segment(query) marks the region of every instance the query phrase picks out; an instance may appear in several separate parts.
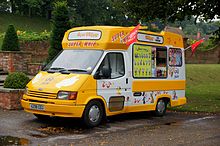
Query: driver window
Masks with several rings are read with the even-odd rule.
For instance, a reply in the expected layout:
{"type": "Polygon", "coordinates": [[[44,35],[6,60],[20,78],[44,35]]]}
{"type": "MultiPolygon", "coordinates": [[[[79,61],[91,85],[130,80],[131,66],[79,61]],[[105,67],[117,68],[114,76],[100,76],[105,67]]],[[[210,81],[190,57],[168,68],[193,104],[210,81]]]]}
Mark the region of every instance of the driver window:
{"type": "Polygon", "coordinates": [[[123,55],[122,53],[108,53],[105,57],[99,68],[96,73],[97,79],[111,79],[118,78],[124,76],[125,72],[124,62],[123,55]]]}

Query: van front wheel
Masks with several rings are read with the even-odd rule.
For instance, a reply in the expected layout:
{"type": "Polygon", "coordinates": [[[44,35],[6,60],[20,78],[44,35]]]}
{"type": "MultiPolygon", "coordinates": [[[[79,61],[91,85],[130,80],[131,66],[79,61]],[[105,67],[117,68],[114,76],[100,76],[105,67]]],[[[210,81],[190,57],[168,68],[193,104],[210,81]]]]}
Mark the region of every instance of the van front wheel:
{"type": "Polygon", "coordinates": [[[160,116],[160,117],[165,115],[167,107],[167,102],[163,99],[159,99],[156,106],[155,114],[156,116],[160,116]]]}
{"type": "Polygon", "coordinates": [[[103,108],[100,102],[98,101],[93,100],[95,101],[90,101],[87,105],[84,111],[83,116],[83,121],[86,126],[91,128],[99,125],[101,122],[103,118],[103,108]]]}

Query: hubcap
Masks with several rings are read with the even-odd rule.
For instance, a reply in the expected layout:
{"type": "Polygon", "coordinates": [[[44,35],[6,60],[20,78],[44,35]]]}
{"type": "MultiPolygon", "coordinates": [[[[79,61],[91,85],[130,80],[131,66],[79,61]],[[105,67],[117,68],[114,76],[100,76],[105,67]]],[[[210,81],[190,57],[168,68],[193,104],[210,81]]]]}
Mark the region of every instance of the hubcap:
{"type": "Polygon", "coordinates": [[[89,113],[89,118],[91,122],[97,122],[99,120],[100,114],[100,110],[98,106],[96,105],[94,105],[90,108],[89,113]]]}
{"type": "Polygon", "coordinates": [[[158,112],[163,113],[165,109],[165,102],[162,100],[160,100],[157,105],[157,108],[158,112]]]}

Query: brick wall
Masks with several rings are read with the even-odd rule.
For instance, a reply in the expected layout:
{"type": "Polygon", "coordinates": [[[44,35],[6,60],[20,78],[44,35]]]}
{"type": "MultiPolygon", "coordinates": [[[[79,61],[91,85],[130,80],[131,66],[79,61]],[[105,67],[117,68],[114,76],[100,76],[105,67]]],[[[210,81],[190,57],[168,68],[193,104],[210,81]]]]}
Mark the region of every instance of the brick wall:
{"type": "Polygon", "coordinates": [[[14,89],[0,88],[0,108],[12,110],[18,109],[22,109],[20,102],[21,99],[23,95],[24,91],[25,90],[18,89],[14,89]]]}
{"type": "Polygon", "coordinates": [[[220,46],[219,46],[214,49],[205,51],[201,51],[197,50],[196,51],[192,57],[191,55],[191,51],[192,50],[188,49],[185,54],[186,58],[185,57],[186,63],[191,64],[219,64],[220,62],[220,46]]]}
{"type": "Polygon", "coordinates": [[[36,75],[41,69],[41,65],[43,64],[39,63],[28,63],[28,68],[27,73],[30,75],[36,75]]]}
{"type": "Polygon", "coordinates": [[[18,71],[23,72],[27,72],[28,67],[28,63],[30,63],[32,58],[30,57],[32,57],[31,53],[20,51],[1,51],[0,54],[0,68],[1,68],[5,71],[11,72],[18,71]]]}
{"type": "Polygon", "coordinates": [[[32,41],[30,42],[20,42],[20,47],[21,51],[24,51],[32,54],[32,61],[30,62],[35,63],[41,63],[45,61],[46,61],[46,60],[48,56],[48,50],[50,46],[49,41],[32,41]]]}

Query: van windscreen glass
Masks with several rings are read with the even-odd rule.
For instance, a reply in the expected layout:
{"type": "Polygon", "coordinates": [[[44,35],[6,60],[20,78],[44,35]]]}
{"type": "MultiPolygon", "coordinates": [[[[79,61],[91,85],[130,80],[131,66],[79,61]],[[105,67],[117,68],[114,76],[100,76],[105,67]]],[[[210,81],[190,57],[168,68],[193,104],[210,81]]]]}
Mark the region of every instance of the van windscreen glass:
{"type": "Polygon", "coordinates": [[[95,66],[99,60],[103,53],[103,51],[99,50],[63,50],[60,54],[43,69],[44,71],[53,72],[59,72],[63,73],[63,72],[67,73],[71,73],[75,72],[80,73],[86,73],[90,74],[93,70],[95,66]]]}

